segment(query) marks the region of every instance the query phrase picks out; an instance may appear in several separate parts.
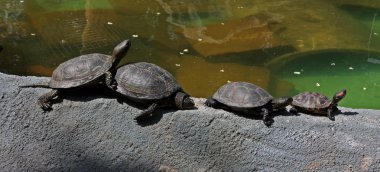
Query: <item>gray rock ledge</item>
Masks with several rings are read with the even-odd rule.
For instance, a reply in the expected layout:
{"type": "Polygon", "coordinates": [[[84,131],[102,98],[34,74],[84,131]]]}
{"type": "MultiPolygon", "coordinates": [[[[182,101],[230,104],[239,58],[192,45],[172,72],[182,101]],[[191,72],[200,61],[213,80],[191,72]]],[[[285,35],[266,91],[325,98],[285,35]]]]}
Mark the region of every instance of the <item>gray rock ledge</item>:
{"type": "Polygon", "coordinates": [[[101,89],[92,94],[78,92],[69,94],[62,100],[53,105],[54,110],[44,114],[36,103],[38,96],[50,90],[42,88],[18,88],[18,85],[45,81],[49,78],[28,76],[24,77],[0,74],[0,114],[0,171],[158,171],[159,167],[163,171],[318,171],[380,171],[380,111],[375,110],[340,108],[343,114],[337,116],[334,122],[325,117],[302,115],[298,116],[280,115],[275,117],[271,128],[265,127],[261,120],[251,119],[235,115],[231,113],[204,107],[201,103],[205,99],[196,99],[198,109],[184,111],[162,110],[156,113],[152,120],[139,125],[133,121],[133,116],[141,110],[126,103],[121,103],[115,98],[101,89]]]}

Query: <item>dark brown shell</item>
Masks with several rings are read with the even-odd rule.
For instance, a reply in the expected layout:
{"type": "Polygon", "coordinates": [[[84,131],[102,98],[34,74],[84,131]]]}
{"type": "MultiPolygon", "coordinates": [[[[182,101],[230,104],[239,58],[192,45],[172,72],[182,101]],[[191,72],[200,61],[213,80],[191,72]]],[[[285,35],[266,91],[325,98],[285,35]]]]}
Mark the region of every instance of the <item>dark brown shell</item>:
{"type": "Polygon", "coordinates": [[[263,89],[262,88],[250,83],[244,82],[232,82],[226,84],[219,88],[212,98],[218,101],[219,102],[236,109],[236,108],[240,109],[249,108],[253,108],[263,106],[273,99],[273,98],[268,92],[263,89]]]}
{"type": "Polygon", "coordinates": [[[130,98],[140,100],[156,100],[168,97],[177,91],[181,90],[181,88],[174,78],[169,72],[162,68],[154,64],[150,63],[142,62],[136,63],[131,63],[118,68],[115,78],[118,85],[116,91],[130,98]]]}
{"type": "Polygon", "coordinates": [[[303,92],[293,97],[293,100],[292,105],[298,107],[310,110],[311,111],[317,111],[320,109],[324,109],[329,107],[331,103],[331,101],[325,96],[319,93],[313,92],[303,92]]]}
{"type": "Polygon", "coordinates": [[[89,54],[80,56],[69,60],[65,62],[60,64],[53,72],[49,85],[52,88],[69,88],[78,86],[83,85],[92,81],[98,78],[111,68],[113,61],[112,56],[101,54],[94,53],[96,54],[89,54]]]}

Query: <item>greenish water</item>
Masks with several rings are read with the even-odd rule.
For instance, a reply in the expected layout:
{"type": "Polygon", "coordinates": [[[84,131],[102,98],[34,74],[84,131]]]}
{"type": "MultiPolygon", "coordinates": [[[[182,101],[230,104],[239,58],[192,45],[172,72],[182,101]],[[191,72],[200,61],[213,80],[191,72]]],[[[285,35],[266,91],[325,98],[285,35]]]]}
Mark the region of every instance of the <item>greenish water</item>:
{"type": "Polygon", "coordinates": [[[180,0],[30,0],[21,1],[0,0],[0,18],[0,45],[4,48],[0,54],[0,71],[11,74],[47,76],[62,62],[79,55],[90,53],[101,53],[110,54],[113,47],[122,40],[128,38],[132,40],[132,47],[129,53],[120,64],[132,61],[146,61],[160,65],[172,73],[187,92],[196,97],[208,97],[220,86],[229,81],[246,81],[260,85],[275,96],[290,96],[303,91],[319,91],[329,96],[345,87],[349,93],[340,105],[357,108],[371,108],[380,109],[380,95],[378,91],[380,87],[380,2],[369,0],[358,1],[348,0],[318,0],[314,1],[296,0],[203,0],[188,1],[180,0]]]}

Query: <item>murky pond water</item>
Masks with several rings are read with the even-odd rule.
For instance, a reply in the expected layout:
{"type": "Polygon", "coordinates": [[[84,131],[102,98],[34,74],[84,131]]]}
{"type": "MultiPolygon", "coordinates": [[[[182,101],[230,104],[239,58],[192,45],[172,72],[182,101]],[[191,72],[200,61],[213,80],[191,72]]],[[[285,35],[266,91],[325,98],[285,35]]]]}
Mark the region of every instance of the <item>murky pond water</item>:
{"type": "Polygon", "coordinates": [[[110,54],[113,47],[122,40],[128,38],[132,40],[132,47],[129,53],[119,64],[134,61],[146,61],[160,65],[172,73],[187,92],[195,97],[208,97],[220,86],[229,81],[246,81],[260,85],[275,96],[290,96],[306,90],[321,92],[329,96],[343,88],[347,88],[349,94],[340,105],[358,108],[380,108],[380,39],[380,2],[369,0],[358,1],[350,0],[318,0],[314,1],[296,0],[196,0],[192,1],[176,0],[0,0],[0,45],[4,48],[0,54],[0,71],[11,74],[49,76],[58,64],[78,55],[96,52],[110,54]]]}

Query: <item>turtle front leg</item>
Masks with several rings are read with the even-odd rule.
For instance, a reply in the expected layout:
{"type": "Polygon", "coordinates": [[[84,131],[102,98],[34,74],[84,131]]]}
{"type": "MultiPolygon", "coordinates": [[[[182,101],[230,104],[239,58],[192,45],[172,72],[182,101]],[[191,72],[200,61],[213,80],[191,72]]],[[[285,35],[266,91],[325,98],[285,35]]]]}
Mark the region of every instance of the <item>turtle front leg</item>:
{"type": "Polygon", "coordinates": [[[330,120],[335,121],[335,119],[334,108],[328,108],[327,111],[327,115],[330,120]]]}
{"type": "Polygon", "coordinates": [[[263,117],[263,121],[266,126],[270,126],[272,123],[271,119],[270,118],[269,112],[267,108],[262,108],[261,110],[261,114],[263,117]]]}
{"type": "Polygon", "coordinates": [[[291,107],[289,111],[291,113],[294,115],[298,115],[298,111],[295,107],[291,107]]]}
{"type": "Polygon", "coordinates": [[[157,107],[158,105],[156,103],[152,103],[154,104],[151,104],[148,108],[144,110],[138,115],[133,119],[135,120],[139,120],[148,116],[153,113],[153,112],[157,107]]]}
{"type": "Polygon", "coordinates": [[[105,74],[105,82],[106,86],[112,90],[116,90],[116,85],[113,81],[114,79],[112,73],[109,71],[108,70],[105,74]]]}
{"type": "Polygon", "coordinates": [[[59,91],[55,89],[53,89],[53,90],[47,93],[46,93],[38,98],[38,103],[41,108],[45,111],[53,110],[52,109],[52,99],[55,97],[59,96],[59,91]]]}

